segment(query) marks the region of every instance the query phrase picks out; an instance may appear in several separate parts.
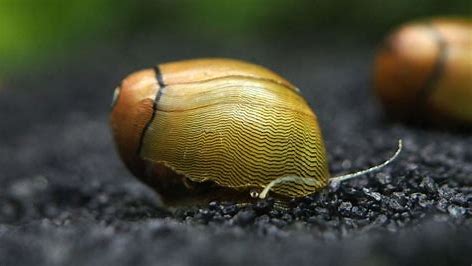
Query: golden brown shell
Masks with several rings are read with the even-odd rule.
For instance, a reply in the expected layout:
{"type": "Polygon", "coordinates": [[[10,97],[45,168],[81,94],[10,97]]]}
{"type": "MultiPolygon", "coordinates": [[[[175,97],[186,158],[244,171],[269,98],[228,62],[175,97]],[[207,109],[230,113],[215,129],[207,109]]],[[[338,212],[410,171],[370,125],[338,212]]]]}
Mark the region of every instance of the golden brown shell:
{"type": "Polygon", "coordinates": [[[406,24],[387,37],[383,45],[378,52],[375,63],[374,82],[375,91],[389,112],[402,116],[417,117],[444,122],[459,121],[466,124],[472,125],[472,19],[461,19],[443,18],[406,24]]]}
{"type": "MultiPolygon", "coordinates": [[[[154,68],[137,72],[126,78],[118,90],[111,116],[112,129],[120,155],[130,170],[145,182],[152,185],[165,197],[184,197],[192,194],[192,189],[198,190],[199,184],[212,184],[230,194],[234,192],[243,193],[248,199],[250,190],[261,190],[274,179],[293,175],[311,179],[316,182],[305,182],[297,181],[278,184],[271,190],[278,195],[288,197],[298,197],[309,194],[326,186],[329,176],[324,145],[315,115],[296,87],[278,75],[265,68],[241,61],[226,59],[199,59],[162,64],[154,68]],[[170,191],[180,184],[186,188],[178,193],[170,191]]],[[[204,193],[212,194],[211,190],[204,193]]]]}

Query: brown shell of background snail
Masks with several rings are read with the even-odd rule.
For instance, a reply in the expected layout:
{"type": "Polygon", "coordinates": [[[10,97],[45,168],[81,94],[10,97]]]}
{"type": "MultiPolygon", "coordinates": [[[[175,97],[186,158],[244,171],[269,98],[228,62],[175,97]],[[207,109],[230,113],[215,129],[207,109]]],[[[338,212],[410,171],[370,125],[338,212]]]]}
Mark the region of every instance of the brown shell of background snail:
{"type": "Polygon", "coordinates": [[[412,22],[402,26],[387,37],[378,52],[375,60],[374,73],[374,85],[375,91],[388,112],[395,116],[417,121],[425,120],[439,124],[456,124],[468,126],[472,126],[472,19],[446,18],[438,18],[429,20],[412,22]]]}
{"type": "Polygon", "coordinates": [[[227,59],[198,59],[161,64],[153,68],[136,72],[127,77],[115,91],[111,116],[111,127],[120,156],[132,173],[158,191],[167,204],[190,203],[220,199],[246,201],[252,198],[264,198],[269,191],[279,198],[292,198],[301,197],[320,190],[331,182],[344,180],[379,168],[393,160],[396,155],[382,165],[350,175],[330,179],[324,144],[316,116],[296,87],[286,80],[268,69],[242,61],[227,59]]]}

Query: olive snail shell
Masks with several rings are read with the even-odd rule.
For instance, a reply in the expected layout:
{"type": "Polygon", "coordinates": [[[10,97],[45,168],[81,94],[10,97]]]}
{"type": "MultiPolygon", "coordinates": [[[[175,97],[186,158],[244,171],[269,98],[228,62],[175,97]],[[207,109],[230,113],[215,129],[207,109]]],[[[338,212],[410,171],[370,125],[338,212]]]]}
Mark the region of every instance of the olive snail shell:
{"type": "Polygon", "coordinates": [[[136,72],[127,77],[115,91],[111,116],[111,125],[116,145],[121,158],[133,174],[157,190],[168,204],[196,199],[233,198],[265,197],[269,191],[282,198],[300,197],[317,191],[327,186],[328,182],[345,180],[378,169],[393,160],[396,155],[382,165],[353,174],[330,179],[324,144],[316,116],[294,85],[268,69],[246,62],[228,59],[199,59],[161,64],[153,68],[136,72]]]}
{"type": "Polygon", "coordinates": [[[391,114],[416,120],[419,118],[441,123],[446,122],[452,122],[472,125],[472,19],[444,18],[438,18],[430,20],[413,22],[404,25],[396,30],[386,38],[375,59],[374,76],[374,87],[377,94],[386,108],[391,114]]]}

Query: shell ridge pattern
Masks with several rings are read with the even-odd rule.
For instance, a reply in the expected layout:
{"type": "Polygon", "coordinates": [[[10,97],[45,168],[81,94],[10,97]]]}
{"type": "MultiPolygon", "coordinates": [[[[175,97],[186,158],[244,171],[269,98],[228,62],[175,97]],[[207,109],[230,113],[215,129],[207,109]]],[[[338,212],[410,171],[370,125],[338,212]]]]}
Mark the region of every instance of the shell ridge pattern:
{"type": "MultiPolygon", "coordinates": [[[[217,83],[213,82],[209,83],[204,83],[205,89],[199,88],[188,82],[188,86],[176,85],[168,85],[162,93],[166,99],[165,103],[160,102],[157,107],[159,110],[173,112],[189,110],[214,104],[237,103],[276,105],[282,108],[288,108],[297,112],[304,112],[312,116],[311,110],[300,109],[297,105],[287,106],[283,106],[283,101],[280,99],[275,101],[270,97],[275,98],[275,94],[280,93],[280,85],[270,89],[263,86],[267,84],[245,84],[242,89],[240,84],[223,83],[217,83]],[[257,96],[261,92],[267,93],[268,100],[261,99],[258,103],[253,101],[253,96],[257,96]],[[185,109],[179,109],[175,104],[176,102],[187,103],[182,97],[187,97],[192,104],[186,105],[185,109]],[[249,95],[245,95],[240,90],[244,90],[249,95]]],[[[284,97],[291,101],[300,101],[304,100],[297,92],[287,90],[284,97]]]]}
{"type": "MultiPolygon", "coordinates": [[[[210,180],[222,185],[235,188],[254,187],[264,187],[273,179],[280,176],[280,172],[285,171],[282,175],[301,175],[308,178],[316,178],[321,180],[327,173],[319,159],[322,155],[320,148],[320,136],[316,137],[317,132],[312,131],[307,134],[304,119],[317,119],[313,115],[309,116],[305,113],[299,113],[279,105],[268,106],[257,102],[245,103],[235,101],[230,103],[207,105],[197,109],[185,110],[185,115],[179,112],[164,111],[158,108],[158,114],[148,135],[157,137],[146,143],[151,143],[143,154],[146,160],[162,162],[178,172],[188,176],[191,180],[199,182],[210,180]],[[176,134],[170,130],[153,130],[158,127],[172,129],[177,125],[185,127],[186,134],[176,134]],[[187,147],[181,148],[182,144],[196,146],[193,156],[188,154],[193,153],[187,147]],[[166,137],[167,146],[163,140],[165,135],[172,134],[174,141],[166,137]],[[285,170],[288,162],[292,166],[290,171],[285,170]],[[205,121],[205,123],[198,123],[194,121],[205,121]],[[184,150],[187,156],[181,155],[184,150]]],[[[318,188],[302,182],[292,182],[278,185],[273,190],[289,190],[292,195],[300,194],[300,189],[305,195],[318,188]]],[[[227,90],[238,88],[227,86],[227,90]]],[[[167,97],[163,92],[163,98],[167,97]]],[[[266,100],[257,99],[262,102],[266,100]]]]}
{"type": "Polygon", "coordinates": [[[222,79],[250,79],[269,82],[279,85],[292,91],[296,93],[300,93],[300,91],[298,88],[290,86],[287,84],[283,82],[278,81],[274,79],[257,77],[258,76],[244,75],[237,75],[236,74],[232,75],[220,76],[206,79],[202,79],[197,81],[181,82],[175,82],[167,84],[169,86],[173,85],[194,84],[203,83],[211,81],[214,81],[222,79]]]}

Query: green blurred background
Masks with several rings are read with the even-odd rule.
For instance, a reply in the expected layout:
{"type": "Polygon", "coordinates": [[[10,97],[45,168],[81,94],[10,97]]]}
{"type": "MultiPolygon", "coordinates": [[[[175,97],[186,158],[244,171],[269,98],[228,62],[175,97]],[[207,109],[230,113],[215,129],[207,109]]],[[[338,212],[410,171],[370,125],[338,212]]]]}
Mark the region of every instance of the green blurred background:
{"type": "Polygon", "coordinates": [[[398,0],[394,1],[374,0],[341,1],[307,0],[202,0],[198,1],[146,0],[127,1],[105,0],[56,1],[52,0],[0,0],[0,76],[7,75],[26,67],[42,65],[51,58],[64,57],[86,47],[93,47],[96,43],[111,45],[145,34],[156,36],[183,36],[211,40],[222,39],[233,42],[249,40],[265,41],[269,42],[280,39],[287,41],[297,41],[306,40],[319,33],[331,33],[341,36],[372,41],[376,41],[387,31],[400,23],[417,18],[439,15],[459,15],[472,16],[472,1],[468,0],[445,1],[441,0],[398,0]]]}

